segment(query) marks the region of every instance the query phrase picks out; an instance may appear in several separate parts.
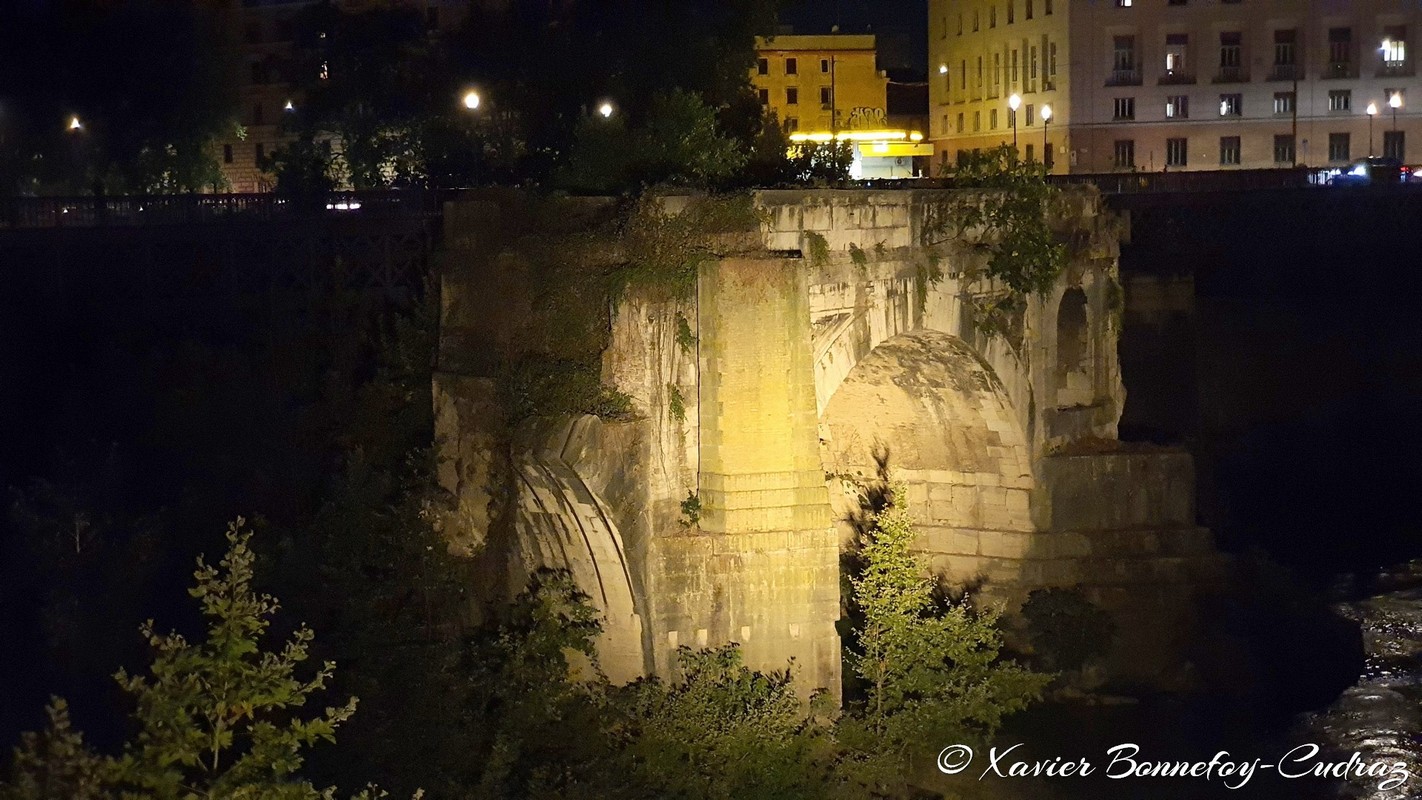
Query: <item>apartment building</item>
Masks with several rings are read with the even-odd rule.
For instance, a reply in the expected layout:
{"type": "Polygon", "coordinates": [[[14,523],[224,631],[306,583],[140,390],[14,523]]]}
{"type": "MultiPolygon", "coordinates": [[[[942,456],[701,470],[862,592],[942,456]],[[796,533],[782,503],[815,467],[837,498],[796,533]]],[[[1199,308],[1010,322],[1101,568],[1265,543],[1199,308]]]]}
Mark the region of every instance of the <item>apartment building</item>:
{"type": "MultiPolygon", "coordinates": [[[[303,98],[298,87],[305,81],[294,72],[306,61],[297,57],[295,19],[304,8],[317,4],[318,0],[228,0],[228,42],[236,52],[230,60],[238,71],[239,97],[239,126],[228,139],[215,143],[224,176],[234,192],[269,192],[274,186],[274,177],[262,169],[267,157],[286,141],[282,125],[285,115],[297,113],[303,98]]],[[[460,25],[467,16],[470,0],[339,0],[334,4],[343,11],[356,12],[377,8],[409,7],[422,14],[432,35],[460,25]]]]}
{"type": "Polygon", "coordinates": [[[761,103],[776,115],[788,132],[805,131],[825,131],[886,126],[886,97],[888,77],[878,69],[875,37],[871,35],[786,35],[756,38],[757,63],[751,74],[752,85],[759,95],[761,103]]]}
{"type": "Polygon", "coordinates": [[[1409,153],[1408,130],[1420,127],[1408,99],[1422,102],[1415,76],[1415,39],[1422,23],[1422,5],[1408,0],[929,0],[930,136],[939,164],[951,163],[960,153],[1016,141],[1024,157],[1046,161],[1054,172],[1088,172],[1339,166],[1370,153],[1422,161],[1422,129],[1415,131],[1409,153]]]}
{"type": "Polygon", "coordinates": [[[854,158],[850,172],[853,178],[900,178],[918,175],[933,152],[918,127],[904,124],[912,118],[892,113],[888,103],[889,77],[878,68],[875,36],[833,33],[822,35],[785,34],[757,39],[757,61],[750,74],[751,83],[763,106],[777,117],[794,142],[826,142],[834,139],[853,142],[854,158]]]}

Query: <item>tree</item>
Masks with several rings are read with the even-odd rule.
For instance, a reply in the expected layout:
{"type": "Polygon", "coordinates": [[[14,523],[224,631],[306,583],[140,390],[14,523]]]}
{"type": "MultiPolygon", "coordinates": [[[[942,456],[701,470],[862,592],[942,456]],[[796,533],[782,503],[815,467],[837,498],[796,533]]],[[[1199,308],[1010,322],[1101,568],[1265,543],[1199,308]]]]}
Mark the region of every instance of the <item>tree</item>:
{"type": "Polygon", "coordinates": [[[0,156],[0,194],[21,191],[87,192],[96,187],[111,193],[194,191],[220,184],[221,175],[213,147],[216,138],[235,132],[237,97],[235,72],[228,60],[220,12],[193,1],[165,2],[158,0],[78,0],[66,3],[6,3],[0,14],[0,156]],[[81,126],[69,130],[69,121],[77,116],[81,126]]]}
{"type": "Polygon", "coordinates": [[[1035,673],[1001,657],[1002,643],[995,613],[971,608],[964,602],[937,602],[933,584],[920,560],[909,551],[915,537],[901,485],[888,488],[884,506],[872,515],[860,553],[862,568],[850,580],[853,604],[862,616],[849,663],[854,675],[863,681],[863,695],[839,726],[840,743],[849,751],[844,763],[849,772],[870,785],[893,781],[909,759],[945,742],[983,741],[992,735],[1006,717],[1038,698],[1051,676],[1035,673]]]}
{"type": "Polygon", "coordinates": [[[299,714],[312,694],[324,688],[335,667],[328,661],[308,679],[297,678],[297,668],[307,659],[313,632],[301,625],[279,649],[264,649],[261,642],[279,606],[275,598],[252,590],[254,557],[241,518],[228,528],[229,550],[216,568],[199,559],[191,595],[199,601],[208,626],[205,640],[191,643],[179,633],[156,634],[151,620],[139,628],[154,651],[148,677],[119,670],[115,680],[137,703],[132,719],[137,731],[117,757],[93,755],[69,724],[66,704],[57,698],[49,707],[50,727],[46,734],[26,736],[16,755],[12,778],[2,789],[8,800],[102,794],[151,798],[319,798],[332,796],[298,777],[306,748],[320,741],[333,741],[336,727],[355,712],[355,699],[306,719],[299,714]]]}
{"type": "MultiPolygon", "coordinates": [[[[814,714],[807,715],[795,691],[789,668],[765,673],[744,667],[738,644],[694,651],[684,646],[677,651],[678,677],[670,682],[647,678],[623,689],[620,700],[625,706],[627,747],[622,757],[630,759],[628,772],[637,776],[638,788],[654,797],[823,798],[829,793],[834,753],[831,729],[814,714]]],[[[823,712],[823,692],[812,699],[812,707],[823,712]]]]}
{"type": "Polygon", "coordinates": [[[556,181],[571,188],[604,192],[632,189],[640,185],[671,184],[707,187],[723,181],[743,166],[745,156],[735,141],[722,135],[718,129],[715,112],[696,95],[678,88],[654,96],[644,119],[629,130],[620,119],[587,118],[579,124],[568,164],[556,177],[556,181]]]}

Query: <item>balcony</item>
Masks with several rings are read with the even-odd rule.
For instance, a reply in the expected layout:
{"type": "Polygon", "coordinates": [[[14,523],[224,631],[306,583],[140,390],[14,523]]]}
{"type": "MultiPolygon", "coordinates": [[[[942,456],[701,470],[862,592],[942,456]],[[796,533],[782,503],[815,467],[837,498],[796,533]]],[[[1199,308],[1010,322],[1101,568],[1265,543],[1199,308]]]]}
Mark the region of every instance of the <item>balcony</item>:
{"type": "Polygon", "coordinates": [[[1411,61],[1397,61],[1395,62],[1384,62],[1379,68],[1375,77],[1382,78],[1413,77],[1415,70],[1411,61]]]}
{"type": "Polygon", "coordinates": [[[1142,85],[1142,78],[1140,70],[1136,69],[1114,69],[1109,72],[1106,81],[1106,86],[1138,86],[1142,85]]]}
{"type": "Polygon", "coordinates": [[[1294,64],[1275,64],[1271,69],[1268,76],[1268,81],[1289,81],[1302,80],[1304,77],[1303,69],[1298,65],[1294,64]]]}
{"type": "Polygon", "coordinates": [[[1327,80],[1331,79],[1335,80],[1340,79],[1355,79],[1359,76],[1356,67],[1352,62],[1328,62],[1319,78],[1327,80]]]}
{"type": "Polygon", "coordinates": [[[1192,85],[1196,83],[1196,77],[1193,73],[1183,70],[1168,70],[1161,75],[1158,81],[1159,85],[1192,85]]]}
{"type": "Polygon", "coordinates": [[[1221,66],[1213,80],[1214,84],[1222,84],[1248,82],[1249,79],[1248,72],[1243,66],[1221,66]]]}

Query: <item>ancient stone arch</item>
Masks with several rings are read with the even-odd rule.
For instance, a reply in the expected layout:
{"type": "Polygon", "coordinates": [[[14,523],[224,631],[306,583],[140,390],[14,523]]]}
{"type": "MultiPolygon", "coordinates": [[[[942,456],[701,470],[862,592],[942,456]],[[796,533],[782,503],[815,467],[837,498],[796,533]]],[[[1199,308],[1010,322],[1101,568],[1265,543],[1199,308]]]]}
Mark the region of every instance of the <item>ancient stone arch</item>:
{"type": "MultiPolygon", "coordinates": [[[[939,331],[917,330],[891,337],[859,361],[840,384],[821,416],[822,451],[828,474],[872,479],[878,455],[886,454],[893,477],[904,484],[919,533],[918,548],[928,556],[938,571],[971,572],[977,564],[964,563],[963,557],[994,550],[993,538],[1002,533],[1025,533],[1033,530],[1029,507],[1032,473],[1030,447],[1004,389],[989,365],[962,339],[939,331]]],[[[853,507],[853,480],[834,499],[841,517],[853,507]]]]}

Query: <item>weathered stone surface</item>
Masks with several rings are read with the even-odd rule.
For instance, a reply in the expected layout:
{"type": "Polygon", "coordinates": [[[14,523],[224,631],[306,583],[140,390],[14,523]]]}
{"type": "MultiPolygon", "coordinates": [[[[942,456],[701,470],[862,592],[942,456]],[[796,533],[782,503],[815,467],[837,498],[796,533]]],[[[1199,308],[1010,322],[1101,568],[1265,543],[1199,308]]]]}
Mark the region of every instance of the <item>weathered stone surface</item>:
{"type": "MultiPolygon", "coordinates": [[[[803,690],[839,687],[839,544],[847,530],[832,523],[856,510],[855,483],[875,476],[877,451],[887,447],[892,477],[904,483],[919,530],[917,545],[935,571],[953,581],[981,586],[978,597],[1012,612],[1035,587],[1079,585],[1116,616],[1123,630],[1114,664],[1118,672],[1144,678],[1177,656],[1178,639],[1159,628],[1188,630],[1192,587],[1221,575],[1208,535],[1194,526],[1191,465],[1172,456],[1109,453],[1065,458],[1047,455],[1075,442],[1112,441],[1125,399],[1117,356],[1116,260],[1124,223],[1089,194],[1070,197],[1059,223],[1072,241],[1072,263],[1054,289],[1028,301],[1019,342],[984,334],[972,326],[971,296],[995,287],[968,280],[983,267],[983,253],[933,231],[926,218],[941,208],[942,192],[805,190],[757,193],[768,220],[760,235],[718,238],[721,259],[703,264],[693,302],[622,298],[603,357],[603,380],[632,397],[639,419],[611,425],[587,418],[527,425],[513,448],[517,469],[497,461],[492,386],[446,375],[436,381],[444,453],[440,479],[459,497],[460,526],[473,543],[490,517],[501,469],[517,482],[516,564],[567,566],[608,616],[612,632],[603,660],[624,673],[670,671],[677,647],[741,642],[749,665],[772,670],[794,659],[803,690]],[[701,504],[698,521],[684,515],[689,492],[701,504]],[[946,277],[928,282],[930,263],[946,277]]],[[[483,312],[498,302],[496,288],[529,271],[516,253],[482,254],[448,272],[441,364],[481,363],[464,350],[480,346],[517,347],[517,330],[494,325],[483,312]],[[473,262],[508,269],[481,277],[473,262]]],[[[498,226],[499,210],[480,206],[448,217],[457,251],[473,254],[498,226]]],[[[673,213],[697,200],[670,197],[662,207],[673,213]]]]}

